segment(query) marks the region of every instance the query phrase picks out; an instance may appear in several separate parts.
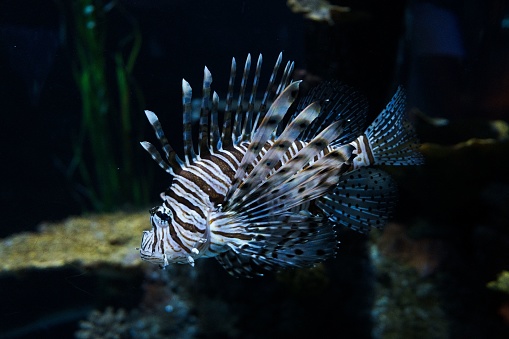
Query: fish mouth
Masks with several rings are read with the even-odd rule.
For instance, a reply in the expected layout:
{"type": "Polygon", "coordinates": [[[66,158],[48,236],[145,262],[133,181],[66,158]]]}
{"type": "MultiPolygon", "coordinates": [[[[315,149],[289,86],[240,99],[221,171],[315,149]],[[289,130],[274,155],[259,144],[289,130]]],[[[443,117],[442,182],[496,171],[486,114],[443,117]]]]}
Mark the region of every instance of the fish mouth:
{"type": "Polygon", "coordinates": [[[159,265],[163,265],[164,263],[164,255],[160,253],[140,249],[140,258],[144,261],[159,265]]]}
{"type": "Polygon", "coordinates": [[[194,261],[189,254],[183,251],[172,251],[168,252],[163,248],[158,247],[156,243],[157,241],[154,230],[144,231],[143,234],[140,249],[139,248],[140,258],[145,261],[158,265],[163,268],[169,265],[170,263],[183,264],[194,262],[194,261]]]}
{"type": "Polygon", "coordinates": [[[153,230],[149,231],[144,231],[143,234],[141,243],[140,250],[139,249],[141,259],[152,263],[162,265],[164,262],[164,255],[161,253],[155,251],[152,245],[154,241],[154,234],[153,230]]]}
{"type": "Polygon", "coordinates": [[[140,250],[140,256],[142,260],[149,262],[153,264],[162,265],[164,264],[164,261],[163,256],[158,257],[156,253],[147,253],[143,251],[140,250]]]}

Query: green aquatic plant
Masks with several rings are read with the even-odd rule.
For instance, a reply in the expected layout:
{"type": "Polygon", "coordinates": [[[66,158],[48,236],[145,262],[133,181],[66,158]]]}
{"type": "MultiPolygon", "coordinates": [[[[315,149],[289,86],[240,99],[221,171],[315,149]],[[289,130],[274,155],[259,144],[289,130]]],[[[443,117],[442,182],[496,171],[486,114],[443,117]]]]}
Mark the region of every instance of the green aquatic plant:
{"type": "Polygon", "coordinates": [[[81,95],[81,122],[80,129],[73,141],[73,158],[66,171],[69,178],[74,181],[78,175],[81,184],[78,196],[85,199],[84,205],[91,205],[94,211],[108,211],[126,204],[137,206],[143,205],[148,201],[147,176],[142,176],[135,166],[136,160],[134,149],[138,144],[134,140],[141,140],[141,130],[135,130],[138,121],[143,115],[138,113],[142,111],[143,99],[133,80],[132,74],[141,46],[141,33],[136,21],[114,2],[105,4],[100,0],[74,0],[70,11],[74,30],[74,44],[76,55],[73,66],[74,76],[81,95]],[[113,52],[109,52],[112,38],[108,36],[109,14],[114,11],[120,12],[133,29],[129,35],[117,42],[117,49],[113,52]]]}

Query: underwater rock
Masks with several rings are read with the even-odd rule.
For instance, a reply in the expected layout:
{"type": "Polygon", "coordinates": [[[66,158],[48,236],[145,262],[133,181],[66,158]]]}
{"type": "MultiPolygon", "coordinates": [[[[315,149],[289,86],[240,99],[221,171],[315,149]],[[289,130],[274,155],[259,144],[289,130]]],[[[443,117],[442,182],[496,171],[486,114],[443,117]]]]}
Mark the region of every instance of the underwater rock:
{"type": "Polygon", "coordinates": [[[140,265],[141,261],[137,249],[142,231],[147,228],[148,220],[148,213],[144,212],[134,213],[116,213],[75,217],[71,217],[61,222],[40,224],[38,233],[26,233],[16,234],[0,240],[0,256],[2,260],[0,264],[0,272],[13,272],[31,269],[42,269],[63,267],[67,265],[78,265],[82,267],[92,267],[100,265],[107,265],[123,267],[131,267],[140,265]]]}

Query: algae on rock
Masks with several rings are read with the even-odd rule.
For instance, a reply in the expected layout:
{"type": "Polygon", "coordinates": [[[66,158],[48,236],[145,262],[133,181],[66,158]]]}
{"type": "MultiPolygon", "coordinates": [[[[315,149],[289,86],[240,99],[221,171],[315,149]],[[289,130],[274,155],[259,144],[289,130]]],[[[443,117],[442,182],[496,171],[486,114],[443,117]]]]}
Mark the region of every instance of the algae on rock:
{"type": "Polygon", "coordinates": [[[118,213],[73,217],[57,223],[44,223],[39,226],[39,232],[15,234],[9,237],[0,240],[0,256],[2,260],[0,264],[0,272],[14,272],[29,269],[37,269],[56,268],[68,265],[81,265],[85,268],[100,265],[108,265],[125,267],[136,266],[141,263],[136,247],[140,244],[141,234],[148,224],[148,216],[147,212],[129,213],[118,213]]]}

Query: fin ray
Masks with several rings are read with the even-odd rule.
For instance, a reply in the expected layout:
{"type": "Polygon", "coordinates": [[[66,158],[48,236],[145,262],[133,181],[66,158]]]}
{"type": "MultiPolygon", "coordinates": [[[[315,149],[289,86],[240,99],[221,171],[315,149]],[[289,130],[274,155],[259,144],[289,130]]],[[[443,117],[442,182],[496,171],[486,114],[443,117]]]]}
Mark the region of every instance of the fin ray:
{"type": "Polygon", "coordinates": [[[238,97],[236,114],[235,115],[233,129],[233,135],[232,137],[235,145],[237,145],[242,138],[241,132],[241,128],[243,119],[242,120],[244,114],[243,107],[243,103],[244,95],[249,75],[249,71],[251,66],[251,56],[252,55],[248,54],[245,64],[238,97]]]}
{"type": "Polygon", "coordinates": [[[201,157],[206,156],[210,154],[209,141],[209,126],[210,104],[210,94],[211,90],[212,76],[210,72],[206,66],[204,69],[203,87],[202,92],[202,103],[200,112],[199,141],[199,154],[201,157]]]}
{"type": "Polygon", "coordinates": [[[319,199],[316,204],[329,218],[333,222],[362,233],[367,233],[372,228],[381,228],[387,221],[391,215],[396,195],[396,187],[390,176],[382,170],[370,168],[360,168],[360,169],[344,174],[341,178],[335,189],[330,193],[319,199]]]}
{"type": "Polygon", "coordinates": [[[322,106],[322,110],[318,118],[304,130],[301,136],[301,140],[308,141],[315,137],[317,133],[335,121],[344,120],[344,132],[331,144],[334,146],[349,143],[361,134],[364,129],[368,106],[367,99],[362,95],[351,87],[338,81],[328,81],[322,83],[315,87],[303,98],[298,103],[296,112],[292,119],[308,105],[312,102],[317,101],[321,102],[322,106]]]}
{"type": "Polygon", "coordinates": [[[252,238],[245,243],[237,245],[230,243],[232,253],[224,254],[220,263],[235,266],[228,271],[232,275],[252,276],[254,271],[257,276],[268,271],[276,271],[282,269],[308,267],[332,257],[335,253],[337,242],[332,224],[324,222],[323,218],[287,212],[276,216],[266,216],[267,222],[245,224],[244,233],[252,238]]]}
{"type": "Polygon", "coordinates": [[[231,186],[230,191],[226,198],[226,202],[235,201],[236,196],[235,194],[238,187],[246,174],[247,167],[251,165],[260,152],[274,130],[282,119],[293,102],[297,94],[300,82],[294,82],[287,87],[280,96],[276,99],[263,119],[260,125],[253,136],[252,140],[240,163],[231,186]]]}
{"type": "Polygon", "coordinates": [[[339,152],[333,151],[291,177],[277,185],[268,185],[266,190],[255,192],[244,200],[239,210],[243,213],[247,213],[252,217],[259,216],[267,213],[276,214],[280,211],[285,211],[316,199],[323,195],[339,181],[339,174],[343,165],[350,166],[343,161],[345,160],[339,152]]]}
{"type": "Polygon", "coordinates": [[[278,163],[282,157],[292,145],[304,128],[306,128],[318,115],[320,111],[320,105],[316,103],[311,104],[298,115],[287,127],[261,159],[242,183],[251,187],[257,186],[261,181],[265,179],[270,172],[278,163]]]}
{"type": "Polygon", "coordinates": [[[253,81],[250,98],[248,104],[246,115],[246,118],[243,125],[242,134],[239,142],[251,141],[251,135],[253,128],[254,103],[255,101],[258,87],[261,70],[262,63],[263,59],[261,53],[258,58],[253,81]]]}
{"type": "Polygon", "coordinates": [[[365,134],[369,140],[371,151],[375,159],[375,164],[394,165],[419,165],[423,163],[423,157],[417,150],[419,146],[415,131],[411,124],[406,121],[404,116],[406,104],[406,95],[404,89],[400,86],[391,100],[386,107],[366,130],[365,134]]]}
{"type": "Polygon", "coordinates": [[[233,200],[229,201],[228,207],[233,208],[238,205],[241,201],[251,200],[255,197],[261,196],[267,192],[273,187],[277,187],[303,168],[317,155],[327,147],[331,140],[334,140],[341,132],[342,128],[340,122],[335,122],[324,130],[302,149],[291,159],[281,167],[264,182],[257,187],[253,187],[246,183],[245,183],[239,187],[235,195],[241,197],[237,200],[233,200]]]}
{"type": "Polygon", "coordinates": [[[181,170],[184,164],[183,162],[168,142],[161,125],[159,120],[156,114],[149,110],[145,110],[145,113],[149,122],[153,128],[157,138],[161,145],[166,156],[166,159],[171,170],[170,172],[167,167],[162,165],[164,162],[154,146],[147,142],[142,142],[141,144],[149,153],[156,162],[167,172],[173,175],[181,170]]]}
{"type": "Polygon", "coordinates": [[[193,164],[196,159],[192,137],[192,108],[191,104],[192,98],[192,90],[190,85],[187,81],[183,79],[182,82],[182,92],[183,114],[183,132],[184,154],[185,162],[187,166],[193,164]]]}
{"type": "Polygon", "coordinates": [[[223,147],[227,147],[232,146],[233,142],[232,137],[232,105],[234,84],[236,75],[236,62],[235,58],[232,58],[227,96],[226,97],[226,104],[224,113],[224,117],[222,133],[221,142],[223,147]]]}

